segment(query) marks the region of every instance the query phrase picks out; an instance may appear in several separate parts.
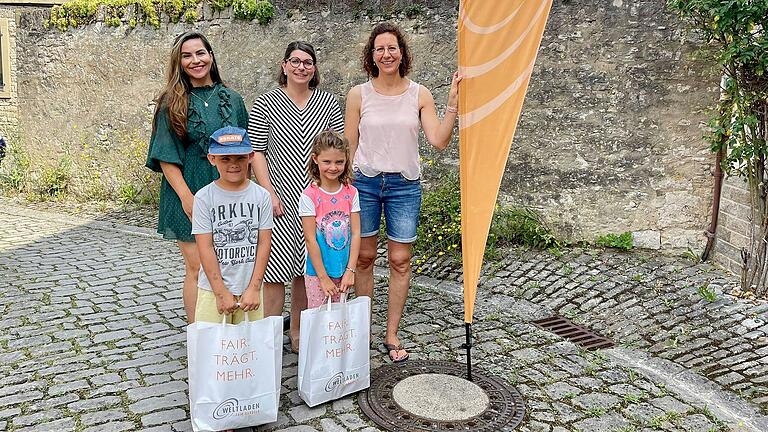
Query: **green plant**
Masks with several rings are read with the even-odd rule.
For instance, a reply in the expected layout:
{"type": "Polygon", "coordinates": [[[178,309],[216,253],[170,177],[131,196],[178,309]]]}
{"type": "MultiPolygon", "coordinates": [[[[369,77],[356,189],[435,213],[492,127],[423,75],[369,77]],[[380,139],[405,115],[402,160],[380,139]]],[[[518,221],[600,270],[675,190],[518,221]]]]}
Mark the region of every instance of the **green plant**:
{"type": "Polygon", "coordinates": [[[256,5],[255,17],[259,24],[264,25],[268,24],[274,16],[274,7],[270,1],[266,0],[259,0],[256,5]]]}
{"type": "Polygon", "coordinates": [[[14,193],[18,193],[23,191],[27,184],[30,167],[30,158],[20,145],[19,140],[9,138],[7,146],[7,152],[6,156],[0,165],[0,189],[14,193]]]}
{"type": "Polygon", "coordinates": [[[610,233],[608,234],[602,235],[597,238],[596,243],[599,246],[627,251],[631,250],[634,246],[631,232],[625,232],[619,235],[610,233]]]}
{"type": "Polygon", "coordinates": [[[65,155],[54,165],[50,165],[43,168],[37,187],[37,192],[43,197],[61,198],[67,191],[71,177],[71,169],[72,163],[70,158],[65,155]]]}
{"type": "Polygon", "coordinates": [[[228,7],[232,6],[233,0],[208,0],[208,4],[211,10],[216,11],[221,11],[227,8],[228,7]]]}
{"type": "Polygon", "coordinates": [[[695,252],[694,252],[689,246],[685,252],[683,252],[682,257],[687,259],[693,262],[700,262],[701,258],[700,259],[700,255],[695,252]]]}
{"type": "Polygon", "coordinates": [[[420,221],[417,233],[419,239],[414,246],[414,253],[420,256],[416,261],[417,271],[429,261],[429,257],[439,257],[448,253],[458,261],[460,252],[461,236],[461,207],[457,176],[449,176],[442,182],[434,187],[427,190],[423,195],[420,221]]]}
{"type": "Polygon", "coordinates": [[[710,303],[714,302],[717,298],[717,292],[713,289],[709,288],[708,284],[704,284],[698,287],[697,291],[700,297],[701,297],[705,300],[710,303]]]}
{"type": "Polygon", "coordinates": [[[407,17],[412,19],[416,17],[424,14],[425,10],[423,6],[418,4],[412,4],[410,5],[405,7],[403,11],[406,16],[407,17]]]}
{"type": "Polygon", "coordinates": [[[639,394],[632,393],[628,393],[623,396],[624,400],[629,403],[638,403],[643,400],[645,396],[643,393],[639,394]]]}
{"type": "Polygon", "coordinates": [[[603,407],[594,407],[589,409],[584,413],[589,417],[599,417],[603,415],[607,412],[607,409],[603,407]]]}
{"type": "Polygon", "coordinates": [[[141,191],[133,184],[126,184],[121,186],[118,192],[118,197],[119,201],[123,204],[129,204],[137,202],[141,191]]]}
{"type": "Polygon", "coordinates": [[[756,224],[750,224],[749,247],[743,251],[744,265],[742,269],[741,285],[743,290],[751,290],[760,295],[768,295],[768,265],[768,243],[763,240],[768,229],[768,196],[765,192],[768,150],[768,75],[768,2],[751,0],[668,0],[668,5],[682,17],[703,38],[702,45],[708,48],[709,57],[717,61],[722,71],[721,92],[716,113],[709,122],[710,132],[708,136],[712,151],[717,152],[722,161],[722,167],[727,174],[740,177],[746,181],[750,196],[751,218],[756,224]]]}
{"type": "Polygon", "coordinates": [[[498,207],[493,218],[488,240],[492,248],[518,244],[542,249],[563,247],[563,243],[556,238],[552,231],[538,214],[531,209],[508,206],[498,207]]]}
{"type": "MultiPolygon", "coordinates": [[[[70,0],[62,4],[52,7],[49,19],[43,24],[47,27],[55,27],[63,31],[71,27],[89,24],[95,22],[100,8],[104,10],[104,23],[109,26],[120,26],[129,9],[132,8],[134,14],[126,22],[132,29],[138,25],[160,26],[160,15],[165,13],[173,23],[181,21],[191,23],[199,19],[198,6],[202,0],[70,0]]],[[[239,19],[251,20],[255,19],[261,24],[267,24],[274,16],[274,7],[270,0],[208,0],[209,7],[214,11],[220,11],[232,6],[234,16],[239,19]]]]}
{"type": "MultiPolygon", "coordinates": [[[[458,263],[461,252],[461,203],[458,178],[455,174],[441,177],[437,184],[427,189],[423,195],[420,221],[417,233],[418,239],[414,246],[414,253],[417,257],[415,263],[417,272],[422,271],[432,258],[447,255],[458,263]]],[[[500,248],[518,244],[541,248],[562,245],[532,210],[497,206],[488,235],[485,253],[486,259],[496,259],[500,257],[500,248]]]]}
{"type": "Polygon", "coordinates": [[[267,0],[230,0],[232,3],[232,9],[235,17],[246,20],[251,20],[256,19],[260,24],[265,25],[274,17],[274,8],[271,2],[267,0]]]}

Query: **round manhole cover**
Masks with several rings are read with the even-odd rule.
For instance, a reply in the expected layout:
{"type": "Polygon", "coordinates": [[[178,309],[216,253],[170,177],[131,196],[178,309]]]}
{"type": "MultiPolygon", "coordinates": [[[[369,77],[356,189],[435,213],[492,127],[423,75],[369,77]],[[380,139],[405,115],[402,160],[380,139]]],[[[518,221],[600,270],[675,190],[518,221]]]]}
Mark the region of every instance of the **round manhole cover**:
{"type": "Polygon", "coordinates": [[[452,431],[497,432],[503,429],[510,430],[519,425],[523,418],[525,411],[523,400],[518,391],[502,380],[495,377],[484,375],[482,371],[473,370],[473,382],[466,381],[466,365],[452,362],[410,360],[405,364],[393,364],[384,366],[372,371],[370,388],[359,394],[359,404],[363,412],[375,423],[386,430],[415,432],[428,431],[452,431]]]}
{"type": "Polygon", "coordinates": [[[406,411],[430,419],[448,421],[466,420],[479,415],[487,409],[489,404],[489,399],[483,389],[466,379],[450,375],[428,373],[408,377],[396,384],[392,392],[394,401],[406,411]]]}

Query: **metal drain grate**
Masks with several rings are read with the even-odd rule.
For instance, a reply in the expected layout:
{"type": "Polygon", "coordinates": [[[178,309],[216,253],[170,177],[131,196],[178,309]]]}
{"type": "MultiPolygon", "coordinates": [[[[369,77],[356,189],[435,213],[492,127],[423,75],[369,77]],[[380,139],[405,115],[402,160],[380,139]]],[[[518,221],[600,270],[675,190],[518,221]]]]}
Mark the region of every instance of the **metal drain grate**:
{"type": "Polygon", "coordinates": [[[615,345],[612,340],[596,334],[590,330],[573,322],[566,318],[557,316],[532,321],[536,326],[567,339],[576,344],[588,350],[593,350],[612,347],[615,345]]]}
{"type": "Polygon", "coordinates": [[[393,391],[398,382],[411,376],[428,373],[446,374],[463,378],[466,376],[466,365],[452,362],[419,360],[410,360],[403,365],[395,364],[385,365],[371,372],[371,387],[359,393],[358,402],[363,413],[381,428],[387,431],[404,432],[436,432],[443,431],[490,432],[511,431],[522,422],[525,412],[524,400],[517,390],[501,379],[486,374],[482,371],[473,372],[473,383],[480,387],[489,396],[490,404],[486,410],[478,415],[465,420],[451,421],[441,421],[418,416],[404,409],[394,400],[393,391]]]}

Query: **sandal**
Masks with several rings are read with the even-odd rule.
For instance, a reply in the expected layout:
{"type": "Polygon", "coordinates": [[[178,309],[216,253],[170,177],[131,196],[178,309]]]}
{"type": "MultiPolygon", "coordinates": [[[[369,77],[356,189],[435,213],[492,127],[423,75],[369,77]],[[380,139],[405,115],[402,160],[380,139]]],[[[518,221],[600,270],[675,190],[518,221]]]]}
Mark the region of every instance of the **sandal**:
{"type": "Polygon", "coordinates": [[[299,352],[299,340],[298,338],[294,338],[289,336],[290,342],[290,351],[293,353],[298,354],[299,352]]]}
{"type": "Polygon", "coordinates": [[[409,357],[409,353],[403,348],[402,344],[398,345],[391,344],[385,343],[381,343],[387,351],[388,349],[388,355],[390,359],[393,363],[398,363],[405,362],[409,357]],[[396,354],[399,350],[405,352],[405,355],[397,359],[393,355],[393,350],[396,354]]]}

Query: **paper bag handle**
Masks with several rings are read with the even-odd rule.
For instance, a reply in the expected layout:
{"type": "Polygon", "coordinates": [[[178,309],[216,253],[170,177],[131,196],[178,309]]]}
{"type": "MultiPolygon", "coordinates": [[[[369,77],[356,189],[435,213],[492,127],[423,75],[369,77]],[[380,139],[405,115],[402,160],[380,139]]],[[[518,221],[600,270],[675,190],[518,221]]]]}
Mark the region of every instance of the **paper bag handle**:
{"type": "MultiPolygon", "coordinates": [[[[340,298],[339,303],[343,304],[347,302],[347,293],[343,292],[344,293],[340,293],[340,298]]],[[[332,300],[332,296],[327,296],[327,300],[325,304],[327,305],[326,311],[330,311],[331,309],[332,300]]],[[[318,307],[322,308],[323,304],[318,307]]]]}
{"type": "MultiPolygon", "coordinates": [[[[249,322],[249,313],[244,311],[243,310],[244,316],[244,322],[249,322]]],[[[221,324],[223,325],[226,324],[226,320],[227,314],[222,314],[222,320],[221,324]]],[[[236,305],[239,309],[241,305],[240,302],[237,302],[236,305]]],[[[330,310],[330,305],[329,308],[330,310]]]]}

